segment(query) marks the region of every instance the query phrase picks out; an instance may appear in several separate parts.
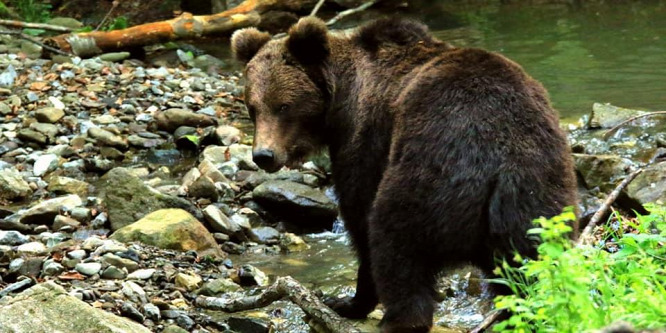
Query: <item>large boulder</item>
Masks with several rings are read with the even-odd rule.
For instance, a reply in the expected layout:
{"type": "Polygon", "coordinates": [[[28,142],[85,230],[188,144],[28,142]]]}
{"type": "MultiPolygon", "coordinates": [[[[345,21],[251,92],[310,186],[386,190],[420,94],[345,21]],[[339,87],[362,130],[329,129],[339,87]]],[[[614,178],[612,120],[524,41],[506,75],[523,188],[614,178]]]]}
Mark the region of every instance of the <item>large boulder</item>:
{"type": "Polygon", "coordinates": [[[182,251],[186,251],[193,250],[202,255],[210,255],[216,257],[223,257],[224,253],[220,249],[213,237],[200,221],[187,212],[181,209],[162,209],[149,214],[136,222],[119,229],[111,235],[111,238],[123,242],[131,242],[136,241],[166,249],[172,249],[182,251]]]}
{"type": "Polygon", "coordinates": [[[651,203],[656,203],[662,205],[666,204],[666,161],[652,165],[647,168],[630,183],[627,188],[627,192],[631,198],[635,199],[642,204],[651,203]]]}
{"type": "Polygon", "coordinates": [[[322,192],[309,186],[289,181],[279,180],[271,180],[262,183],[253,190],[253,199],[275,215],[288,221],[300,224],[305,227],[317,227],[330,228],[337,216],[337,205],[322,192]]]}
{"type": "Polygon", "coordinates": [[[123,168],[114,168],[101,178],[102,182],[100,186],[104,192],[103,198],[108,211],[109,219],[112,230],[117,230],[134,222],[142,218],[147,214],[160,209],[169,208],[180,208],[196,213],[196,209],[191,203],[184,199],[177,197],[164,194],[143,183],[141,179],[134,175],[129,169],[123,168]]]}
{"type": "Polygon", "coordinates": [[[609,192],[613,190],[618,182],[629,173],[633,163],[629,160],[616,155],[601,155],[573,154],[576,169],[583,179],[587,188],[590,189],[597,187],[604,192],[609,192]]]}
{"type": "Polygon", "coordinates": [[[31,332],[61,332],[132,333],[150,333],[149,329],[126,318],[117,316],[105,311],[95,308],[67,293],[65,289],[50,281],[32,287],[13,297],[6,297],[0,300],[0,331],[8,333],[31,332]]]}

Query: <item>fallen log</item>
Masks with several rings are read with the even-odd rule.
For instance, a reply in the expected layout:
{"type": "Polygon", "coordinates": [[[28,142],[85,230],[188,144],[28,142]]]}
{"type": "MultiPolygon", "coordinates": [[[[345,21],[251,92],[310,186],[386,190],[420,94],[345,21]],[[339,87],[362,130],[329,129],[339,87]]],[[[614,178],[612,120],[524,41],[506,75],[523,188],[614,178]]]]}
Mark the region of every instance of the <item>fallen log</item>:
{"type": "Polygon", "coordinates": [[[276,301],[286,298],[300,307],[311,319],[308,325],[319,327],[323,327],[327,332],[342,333],[356,333],[360,331],[352,325],[347,322],[336,313],[321,302],[318,297],[290,276],[279,277],[272,285],[268,287],[259,295],[237,298],[221,297],[212,297],[200,296],[196,298],[195,303],[198,307],[214,310],[219,310],[227,312],[235,312],[264,307],[276,301]]]}
{"type": "Polygon", "coordinates": [[[111,31],[94,31],[85,33],[65,34],[45,39],[45,44],[67,53],[71,53],[81,57],[88,57],[104,53],[130,49],[136,47],[181,39],[191,39],[203,36],[225,35],[241,28],[258,25],[261,20],[261,14],[272,10],[298,11],[316,6],[317,0],[246,0],[234,8],[212,15],[195,16],[189,13],[183,13],[179,17],[165,21],[148,23],[124,29],[111,31]]]}

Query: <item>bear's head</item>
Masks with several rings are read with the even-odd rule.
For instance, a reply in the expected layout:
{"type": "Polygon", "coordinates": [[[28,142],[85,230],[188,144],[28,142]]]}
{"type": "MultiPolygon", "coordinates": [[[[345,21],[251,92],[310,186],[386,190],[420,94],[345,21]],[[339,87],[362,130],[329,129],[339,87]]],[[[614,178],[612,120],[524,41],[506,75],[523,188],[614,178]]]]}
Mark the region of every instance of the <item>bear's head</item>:
{"type": "Polygon", "coordinates": [[[305,17],[291,27],[286,37],[272,40],[270,35],[253,28],[240,29],[232,35],[231,45],[236,59],[246,64],[245,74],[246,78],[245,101],[249,114],[255,125],[255,131],[253,147],[253,159],[258,166],[267,171],[272,172],[279,170],[282,166],[294,166],[300,163],[303,159],[323,146],[325,110],[329,93],[324,74],[323,68],[329,53],[329,40],[328,31],[323,21],[312,17],[305,17]]]}

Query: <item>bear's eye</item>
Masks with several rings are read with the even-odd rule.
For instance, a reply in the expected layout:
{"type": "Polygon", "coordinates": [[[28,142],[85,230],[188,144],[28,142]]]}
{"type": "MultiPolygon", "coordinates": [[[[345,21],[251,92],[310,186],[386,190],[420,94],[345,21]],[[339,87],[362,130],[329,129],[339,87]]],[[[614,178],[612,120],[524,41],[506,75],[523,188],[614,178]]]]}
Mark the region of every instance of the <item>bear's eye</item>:
{"type": "Polygon", "coordinates": [[[279,109],[279,114],[283,114],[287,112],[289,108],[289,106],[285,104],[282,104],[279,109]]]}

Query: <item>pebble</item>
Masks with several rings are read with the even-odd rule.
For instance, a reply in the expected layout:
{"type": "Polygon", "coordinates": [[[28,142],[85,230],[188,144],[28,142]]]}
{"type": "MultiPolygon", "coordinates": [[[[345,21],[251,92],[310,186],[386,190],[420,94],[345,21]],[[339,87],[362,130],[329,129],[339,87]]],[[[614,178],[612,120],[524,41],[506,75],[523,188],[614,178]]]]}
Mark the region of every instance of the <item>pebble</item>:
{"type": "Polygon", "coordinates": [[[17,231],[9,230],[11,231],[6,231],[0,230],[0,245],[19,245],[27,243],[30,239],[28,237],[17,231]]]}
{"type": "Polygon", "coordinates": [[[75,266],[76,271],[77,271],[82,274],[90,276],[99,273],[103,264],[95,262],[90,262],[88,263],[80,263],[75,266]]]}
{"type": "Polygon", "coordinates": [[[33,255],[42,255],[46,253],[47,252],[47,248],[46,247],[43,243],[39,242],[30,242],[18,246],[16,250],[18,254],[33,255]]]}
{"type": "Polygon", "coordinates": [[[127,276],[127,278],[133,280],[147,280],[149,279],[155,274],[156,270],[151,268],[152,269],[139,269],[131,273],[127,276]]]}

